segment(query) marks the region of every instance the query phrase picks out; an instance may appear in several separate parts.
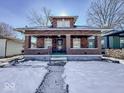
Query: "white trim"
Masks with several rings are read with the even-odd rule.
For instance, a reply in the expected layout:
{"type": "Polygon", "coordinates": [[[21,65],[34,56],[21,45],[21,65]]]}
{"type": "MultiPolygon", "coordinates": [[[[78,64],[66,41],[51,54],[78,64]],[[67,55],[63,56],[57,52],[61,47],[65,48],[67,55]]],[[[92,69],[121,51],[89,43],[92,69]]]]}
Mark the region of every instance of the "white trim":
{"type": "Polygon", "coordinates": [[[36,28],[32,29],[26,28],[28,29],[24,28],[18,28],[14,30],[21,32],[25,32],[25,30],[31,30],[29,31],[34,30],[42,30],[40,31],[45,30],[86,30],[99,31],[101,32],[103,30],[109,31],[114,29],[91,29],[79,28],[38,28],[34,29],[36,28]]]}

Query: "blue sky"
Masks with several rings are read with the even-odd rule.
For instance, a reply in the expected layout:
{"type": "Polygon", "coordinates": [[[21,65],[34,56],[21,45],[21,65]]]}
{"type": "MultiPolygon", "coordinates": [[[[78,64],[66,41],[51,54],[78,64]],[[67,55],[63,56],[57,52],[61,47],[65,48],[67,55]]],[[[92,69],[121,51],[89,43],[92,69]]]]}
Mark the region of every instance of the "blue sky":
{"type": "Polygon", "coordinates": [[[9,24],[14,27],[24,27],[24,26],[29,24],[28,19],[27,21],[27,17],[29,13],[29,11],[33,9],[39,11],[42,7],[46,7],[52,10],[52,14],[57,16],[62,14],[65,13],[66,15],[70,15],[79,16],[79,17],[76,24],[81,25],[86,25],[86,18],[87,14],[86,14],[88,9],[90,6],[90,4],[91,0],[1,0],[0,5],[0,22],[4,22],[9,24]]]}

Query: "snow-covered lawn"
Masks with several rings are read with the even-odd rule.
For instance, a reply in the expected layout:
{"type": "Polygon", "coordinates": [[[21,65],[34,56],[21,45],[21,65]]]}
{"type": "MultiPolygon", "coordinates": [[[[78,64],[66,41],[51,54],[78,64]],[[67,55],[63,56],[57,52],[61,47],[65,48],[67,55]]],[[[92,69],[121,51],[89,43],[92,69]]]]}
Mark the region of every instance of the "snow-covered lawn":
{"type": "Polygon", "coordinates": [[[46,62],[34,61],[27,61],[29,62],[22,63],[17,66],[5,68],[0,68],[0,93],[35,93],[36,89],[41,83],[43,79],[43,78],[47,72],[47,69],[45,68],[47,65],[47,63],[46,62]]]}
{"type": "Polygon", "coordinates": [[[95,62],[68,62],[65,66],[65,70],[63,75],[66,84],[69,84],[69,93],[124,93],[124,66],[123,64],[119,64],[103,62],[99,62],[93,61],[95,62]]]}

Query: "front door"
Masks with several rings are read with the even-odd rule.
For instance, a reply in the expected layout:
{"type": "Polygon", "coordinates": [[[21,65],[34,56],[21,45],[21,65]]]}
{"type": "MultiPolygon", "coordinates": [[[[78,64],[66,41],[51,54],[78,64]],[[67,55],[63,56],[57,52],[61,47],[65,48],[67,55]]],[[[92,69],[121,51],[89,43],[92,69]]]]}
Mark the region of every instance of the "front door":
{"type": "Polygon", "coordinates": [[[55,41],[53,51],[53,53],[65,53],[65,43],[64,38],[58,38],[54,39],[55,41]]]}
{"type": "Polygon", "coordinates": [[[59,38],[61,39],[57,39],[56,47],[57,51],[60,51],[60,53],[63,49],[63,39],[59,38]]]}

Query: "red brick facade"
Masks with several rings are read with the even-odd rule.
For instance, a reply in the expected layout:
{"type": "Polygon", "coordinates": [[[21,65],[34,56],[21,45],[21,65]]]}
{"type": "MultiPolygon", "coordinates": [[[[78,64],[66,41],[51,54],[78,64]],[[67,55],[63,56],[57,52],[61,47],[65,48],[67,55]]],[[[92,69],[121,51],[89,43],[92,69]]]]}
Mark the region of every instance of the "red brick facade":
{"type": "MultiPolygon", "coordinates": [[[[65,21],[69,21],[70,23],[70,28],[73,28],[74,27],[75,19],[74,17],[69,17],[65,16],[61,17],[57,16],[59,17],[51,17],[51,20],[50,20],[52,24],[52,27],[55,28],[57,27],[57,21],[62,21],[64,18],[65,21]]],[[[76,17],[76,16],[75,15],[75,17],[76,17]]]]}
{"type": "Polygon", "coordinates": [[[74,27],[74,24],[76,20],[76,17],[50,17],[52,18],[50,20],[52,24],[52,28],[42,29],[25,29],[25,48],[24,53],[28,55],[42,55],[51,53],[55,50],[56,50],[59,45],[58,40],[62,40],[62,44],[61,46],[63,51],[67,54],[79,55],[80,54],[100,54],[101,52],[101,37],[101,33],[100,31],[96,29],[97,30],[87,29],[79,29],[74,27]],[[57,28],[57,20],[63,20],[63,19],[64,18],[64,20],[68,20],[70,21],[70,28],[57,28]],[[95,36],[95,48],[88,48],[88,37],[90,37],[91,36],[95,36]],[[76,37],[80,38],[80,48],[76,49],[73,48],[73,38],[74,38],[76,37]],[[52,39],[52,46],[49,48],[44,48],[45,44],[45,38],[49,38],[48,37],[52,39]],[[31,36],[33,36],[37,38],[36,41],[36,47],[35,49],[31,48],[31,36]]]}

